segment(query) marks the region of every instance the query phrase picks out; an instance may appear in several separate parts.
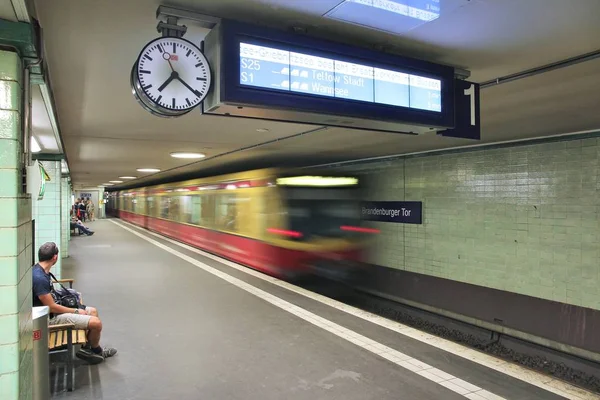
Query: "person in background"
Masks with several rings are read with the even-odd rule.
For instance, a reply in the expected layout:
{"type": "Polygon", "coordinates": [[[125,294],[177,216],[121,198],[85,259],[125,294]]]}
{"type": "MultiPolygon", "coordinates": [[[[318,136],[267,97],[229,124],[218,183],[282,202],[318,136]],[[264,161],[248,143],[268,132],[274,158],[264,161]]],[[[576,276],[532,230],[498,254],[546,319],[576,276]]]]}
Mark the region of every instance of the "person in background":
{"type": "Polygon", "coordinates": [[[79,202],[78,206],[79,210],[79,219],[81,219],[84,223],[86,220],[86,207],[85,202],[83,197],[82,197],[79,202]]]}
{"type": "Polygon", "coordinates": [[[77,217],[78,219],[80,215],[79,210],[79,198],[75,199],[72,209],[72,211],[71,215],[77,217]]]}
{"type": "Polygon", "coordinates": [[[87,215],[88,216],[90,221],[94,221],[95,219],[95,206],[93,202],[89,196],[87,199],[86,207],[87,215]]]}
{"type": "Polygon", "coordinates": [[[82,232],[87,235],[90,236],[94,234],[95,232],[91,230],[82,223],[76,216],[72,214],[72,218],[70,224],[70,228],[73,229],[78,229],[80,233],[82,232]]]}
{"type": "Polygon", "coordinates": [[[53,290],[50,269],[57,263],[59,250],[56,244],[52,242],[47,242],[40,247],[38,253],[39,262],[32,267],[32,288],[33,306],[48,306],[50,314],[49,325],[64,324],[74,324],[76,329],[82,329],[87,331],[87,343],[75,355],[91,364],[97,364],[102,362],[107,358],[115,355],[117,350],[109,347],[101,348],[100,342],[102,323],[95,308],[81,305],[80,308],[70,308],[57,304],[52,294],[53,290]]]}

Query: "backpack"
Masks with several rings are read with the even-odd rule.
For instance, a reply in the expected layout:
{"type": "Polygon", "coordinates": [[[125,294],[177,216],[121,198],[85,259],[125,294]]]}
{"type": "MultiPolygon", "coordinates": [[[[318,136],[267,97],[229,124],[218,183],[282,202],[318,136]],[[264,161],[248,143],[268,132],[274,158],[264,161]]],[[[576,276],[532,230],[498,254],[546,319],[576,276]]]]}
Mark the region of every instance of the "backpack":
{"type": "Polygon", "coordinates": [[[82,308],[80,302],[78,293],[74,290],[65,288],[56,278],[51,272],[50,275],[54,282],[54,283],[58,283],[61,287],[57,289],[52,288],[51,294],[55,302],[56,303],[65,307],[72,308],[82,308]]]}

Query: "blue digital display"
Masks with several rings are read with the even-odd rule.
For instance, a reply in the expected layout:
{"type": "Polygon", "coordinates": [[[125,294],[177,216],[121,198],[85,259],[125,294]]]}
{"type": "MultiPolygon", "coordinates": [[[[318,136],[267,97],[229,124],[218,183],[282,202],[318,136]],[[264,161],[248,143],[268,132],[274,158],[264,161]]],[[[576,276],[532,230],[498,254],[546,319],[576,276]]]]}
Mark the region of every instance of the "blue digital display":
{"type": "Polygon", "coordinates": [[[353,100],[438,112],[442,112],[441,101],[441,80],[359,64],[250,44],[241,42],[240,47],[240,85],[310,94],[314,95],[353,100]]]}

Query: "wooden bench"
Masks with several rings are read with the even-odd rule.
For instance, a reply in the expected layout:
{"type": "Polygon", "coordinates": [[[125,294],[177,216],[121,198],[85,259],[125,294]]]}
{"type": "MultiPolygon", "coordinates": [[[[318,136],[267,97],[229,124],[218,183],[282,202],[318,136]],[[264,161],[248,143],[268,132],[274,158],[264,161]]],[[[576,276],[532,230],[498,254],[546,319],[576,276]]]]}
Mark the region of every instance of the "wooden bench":
{"type": "MultiPolygon", "coordinates": [[[[56,325],[49,325],[49,334],[48,345],[50,354],[61,353],[66,352],[67,390],[69,391],[73,391],[74,385],[74,365],[73,361],[74,353],[74,346],[79,345],[84,345],[87,340],[87,334],[86,330],[76,329],[73,324],[60,324],[56,325]]],[[[73,279],[61,279],[56,282],[64,284],[68,283],[71,289],[74,281],[73,279]]],[[[81,296],[79,301],[82,301],[81,296]]]]}

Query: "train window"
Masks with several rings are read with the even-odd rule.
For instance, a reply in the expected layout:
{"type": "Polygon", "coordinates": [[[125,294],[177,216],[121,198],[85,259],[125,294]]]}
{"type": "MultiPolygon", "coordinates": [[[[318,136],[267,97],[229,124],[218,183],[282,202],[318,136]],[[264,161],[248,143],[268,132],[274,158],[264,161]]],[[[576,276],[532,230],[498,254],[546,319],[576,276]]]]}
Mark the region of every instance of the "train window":
{"type": "Polygon", "coordinates": [[[192,203],[192,196],[187,195],[185,196],[179,196],[179,202],[180,212],[178,216],[180,222],[187,223],[191,223],[192,203]]]}
{"type": "Polygon", "coordinates": [[[169,206],[168,219],[169,219],[173,221],[179,221],[180,219],[180,199],[178,196],[174,196],[169,198],[169,206]]]}
{"type": "Polygon", "coordinates": [[[169,202],[170,198],[167,196],[160,196],[160,218],[167,219],[169,218],[169,202]]]}
{"type": "Polygon", "coordinates": [[[201,225],[202,223],[201,217],[202,213],[202,201],[204,196],[196,195],[191,196],[191,201],[190,218],[189,223],[197,225],[201,225]]]}
{"type": "Polygon", "coordinates": [[[215,222],[217,228],[222,230],[235,232],[237,229],[237,207],[235,194],[223,194],[225,193],[217,195],[215,222]]]}
{"type": "Polygon", "coordinates": [[[214,226],[215,222],[215,200],[217,196],[214,194],[204,194],[200,197],[202,198],[201,202],[202,206],[200,211],[201,213],[201,225],[203,226],[210,227],[214,226]]]}
{"type": "Polygon", "coordinates": [[[147,199],[148,215],[151,216],[156,216],[157,214],[156,202],[156,198],[152,196],[149,196],[145,199],[147,199]]]}

